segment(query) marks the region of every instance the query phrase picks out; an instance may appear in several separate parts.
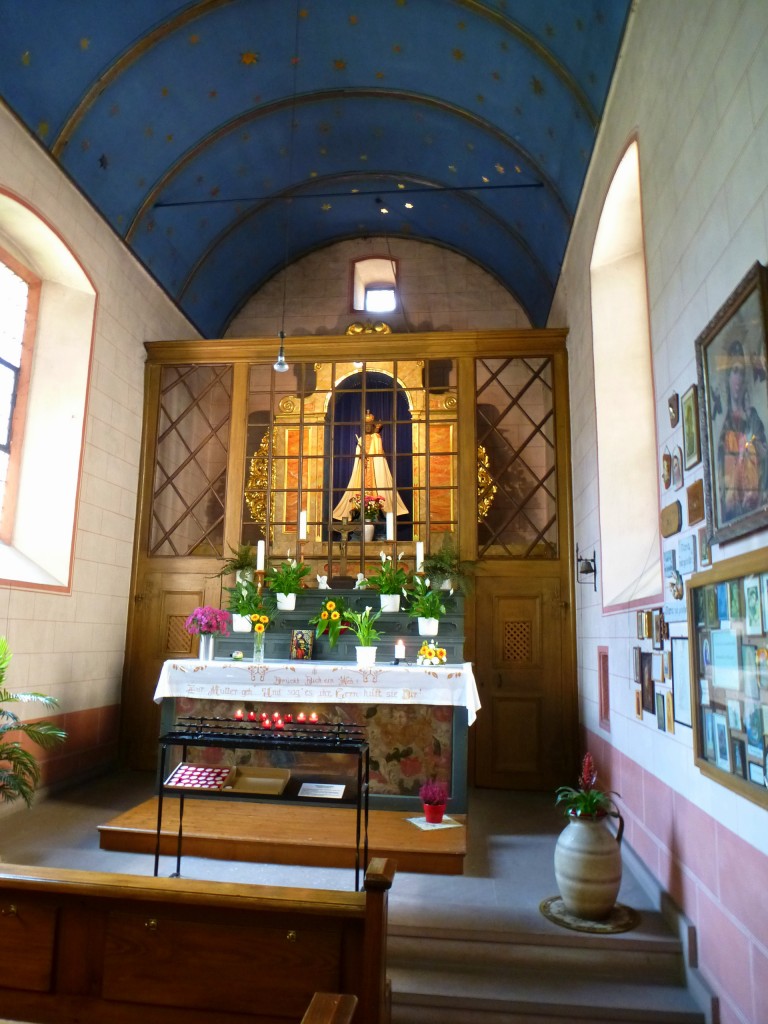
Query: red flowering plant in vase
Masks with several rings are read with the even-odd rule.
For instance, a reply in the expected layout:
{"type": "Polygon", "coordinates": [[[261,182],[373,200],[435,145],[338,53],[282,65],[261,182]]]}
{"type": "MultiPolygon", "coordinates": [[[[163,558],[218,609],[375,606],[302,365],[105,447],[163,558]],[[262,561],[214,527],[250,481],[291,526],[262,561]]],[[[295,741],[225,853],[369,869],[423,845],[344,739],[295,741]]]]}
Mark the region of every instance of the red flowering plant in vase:
{"type": "Polygon", "coordinates": [[[588,751],[584,756],[580,775],[578,781],[578,789],[561,785],[556,792],[556,805],[562,805],[568,817],[594,819],[610,816],[621,819],[620,813],[612,797],[621,795],[612,791],[604,791],[597,788],[597,770],[592,756],[588,751]]]}

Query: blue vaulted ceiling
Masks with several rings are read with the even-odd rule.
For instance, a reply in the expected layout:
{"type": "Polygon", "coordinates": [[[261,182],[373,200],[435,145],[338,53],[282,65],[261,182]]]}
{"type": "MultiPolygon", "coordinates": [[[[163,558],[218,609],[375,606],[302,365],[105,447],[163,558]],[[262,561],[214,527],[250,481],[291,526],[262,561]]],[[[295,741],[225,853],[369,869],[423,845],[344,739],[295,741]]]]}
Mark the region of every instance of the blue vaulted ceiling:
{"type": "Polygon", "coordinates": [[[545,323],[626,23],[629,0],[147,0],[0,0],[0,94],[205,337],[222,336],[231,318],[253,292],[294,259],[339,240],[363,236],[404,237],[450,247],[485,268],[516,296],[536,327],[545,323]]]}

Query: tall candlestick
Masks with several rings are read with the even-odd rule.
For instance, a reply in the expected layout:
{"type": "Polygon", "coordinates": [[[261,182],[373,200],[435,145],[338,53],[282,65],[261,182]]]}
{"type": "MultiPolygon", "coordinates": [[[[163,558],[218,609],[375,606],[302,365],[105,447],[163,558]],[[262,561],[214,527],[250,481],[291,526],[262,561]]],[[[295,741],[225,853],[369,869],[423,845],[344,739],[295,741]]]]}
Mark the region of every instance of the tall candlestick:
{"type": "Polygon", "coordinates": [[[416,572],[421,572],[423,568],[424,554],[424,544],[420,541],[416,541],[416,572]]]}
{"type": "Polygon", "coordinates": [[[386,540],[394,540],[394,516],[392,512],[387,512],[385,517],[386,519],[386,540]]]}
{"type": "Polygon", "coordinates": [[[256,570],[258,571],[264,572],[265,558],[265,544],[264,540],[258,540],[257,545],[256,570]]]}
{"type": "Polygon", "coordinates": [[[300,512],[299,521],[299,540],[303,541],[307,539],[307,511],[302,509],[300,512]]]}

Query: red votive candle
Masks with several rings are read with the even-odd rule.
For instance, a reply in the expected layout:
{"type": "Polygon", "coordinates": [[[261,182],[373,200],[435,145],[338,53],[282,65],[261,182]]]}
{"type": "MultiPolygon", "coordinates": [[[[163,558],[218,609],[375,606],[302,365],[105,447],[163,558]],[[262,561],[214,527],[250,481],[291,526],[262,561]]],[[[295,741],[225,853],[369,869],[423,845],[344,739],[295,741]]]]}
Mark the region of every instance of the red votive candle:
{"type": "Polygon", "coordinates": [[[272,723],[268,718],[263,720],[262,725],[264,729],[268,730],[272,728],[272,723]]]}
{"type": "Polygon", "coordinates": [[[293,715],[291,713],[287,713],[284,717],[284,722],[287,723],[292,723],[293,719],[293,715]]]}
{"type": "Polygon", "coordinates": [[[256,719],[256,713],[253,711],[249,711],[248,714],[248,720],[251,721],[255,721],[256,719]]]}
{"type": "Polygon", "coordinates": [[[276,730],[283,730],[284,728],[284,723],[282,719],[278,718],[275,722],[274,726],[276,730]]]}
{"type": "Polygon", "coordinates": [[[281,716],[279,712],[277,711],[272,714],[272,720],[276,722],[277,721],[279,720],[281,716]]]}
{"type": "Polygon", "coordinates": [[[235,719],[239,721],[243,720],[244,716],[242,709],[238,709],[235,713],[235,719]]]}
{"type": "Polygon", "coordinates": [[[302,723],[306,722],[306,716],[304,712],[300,712],[297,716],[297,722],[302,723]]]}
{"type": "Polygon", "coordinates": [[[314,712],[310,713],[309,720],[312,723],[317,723],[318,721],[318,717],[317,713],[313,711],[314,712]]]}

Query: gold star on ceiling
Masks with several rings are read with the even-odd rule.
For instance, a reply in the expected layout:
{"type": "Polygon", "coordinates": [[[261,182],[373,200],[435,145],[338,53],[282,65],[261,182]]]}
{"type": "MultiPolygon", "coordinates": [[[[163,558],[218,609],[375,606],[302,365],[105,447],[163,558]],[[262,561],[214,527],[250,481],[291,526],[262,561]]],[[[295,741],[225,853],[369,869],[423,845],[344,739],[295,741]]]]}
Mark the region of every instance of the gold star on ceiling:
{"type": "Polygon", "coordinates": [[[542,95],[544,91],[544,87],[542,83],[536,76],[532,76],[530,83],[532,91],[536,95],[542,95]]]}
{"type": "Polygon", "coordinates": [[[90,44],[90,39],[84,37],[81,38],[79,43],[81,50],[85,51],[89,48],[90,44]]]}
{"type": "Polygon", "coordinates": [[[21,63],[25,66],[30,66],[31,62],[31,55],[30,51],[25,51],[21,56],[21,63]]]}
{"type": "Polygon", "coordinates": [[[503,165],[497,162],[494,166],[497,173],[501,174],[505,174],[505,169],[503,165]]]}
{"type": "Polygon", "coordinates": [[[456,48],[452,51],[452,55],[455,60],[460,61],[464,59],[465,53],[460,49],[456,48]]]}
{"type": "Polygon", "coordinates": [[[327,203],[322,204],[321,209],[322,211],[326,212],[332,209],[332,205],[331,204],[326,202],[327,203]]]}
{"type": "Polygon", "coordinates": [[[252,51],[248,51],[241,54],[240,59],[241,63],[245,65],[254,65],[258,63],[260,59],[260,55],[257,53],[252,51]]]}
{"type": "Polygon", "coordinates": [[[359,21],[358,16],[354,14],[350,14],[348,19],[350,25],[354,26],[358,25],[359,21]]]}
{"type": "Polygon", "coordinates": [[[169,95],[169,91],[168,87],[162,87],[161,92],[162,97],[166,97],[169,95]]]}
{"type": "Polygon", "coordinates": [[[41,121],[38,125],[37,132],[40,138],[45,138],[49,131],[49,123],[45,121],[41,121]]]}
{"type": "Polygon", "coordinates": [[[196,45],[200,42],[200,38],[199,34],[195,33],[188,37],[188,41],[190,45],[196,45]]]}
{"type": "Polygon", "coordinates": [[[379,80],[383,79],[385,76],[384,77],[384,72],[378,70],[375,74],[375,78],[379,80]]]}
{"type": "Polygon", "coordinates": [[[345,70],[347,66],[347,62],[342,59],[337,59],[333,61],[333,66],[335,70],[345,70]]]}

